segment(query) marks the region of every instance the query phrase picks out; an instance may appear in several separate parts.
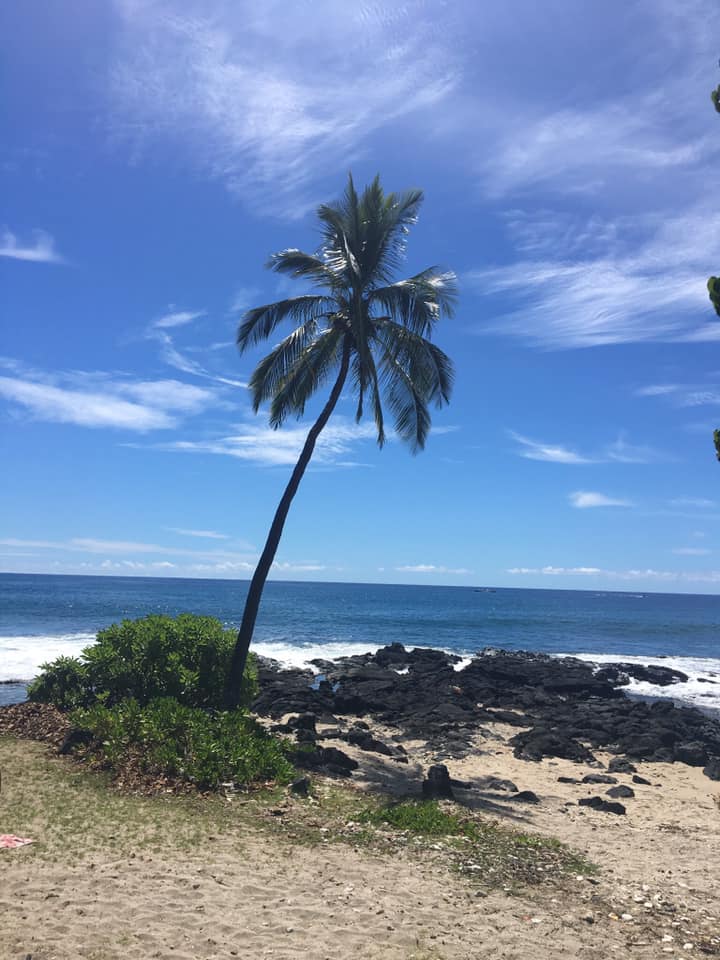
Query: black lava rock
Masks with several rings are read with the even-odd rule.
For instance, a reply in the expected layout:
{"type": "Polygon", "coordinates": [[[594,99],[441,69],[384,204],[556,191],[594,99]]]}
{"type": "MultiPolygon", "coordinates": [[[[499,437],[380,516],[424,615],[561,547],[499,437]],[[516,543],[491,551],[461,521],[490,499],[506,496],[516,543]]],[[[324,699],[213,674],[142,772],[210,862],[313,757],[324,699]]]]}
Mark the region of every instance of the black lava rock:
{"type": "Polygon", "coordinates": [[[425,799],[454,799],[448,768],[443,764],[437,764],[429,767],[426,779],[422,782],[422,794],[425,799]]]}
{"type": "Polygon", "coordinates": [[[617,784],[618,782],[617,778],[606,774],[587,774],[582,779],[582,783],[589,784],[617,784]]]}
{"type": "Polygon", "coordinates": [[[632,788],[624,784],[620,784],[609,788],[606,792],[607,795],[613,798],[631,798],[635,796],[635,794],[632,788]]]}
{"type": "Polygon", "coordinates": [[[538,804],[541,802],[539,797],[532,790],[524,790],[512,795],[509,799],[515,802],[520,802],[538,804]]]}
{"type": "Polygon", "coordinates": [[[632,778],[633,783],[640,785],[651,785],[651,782],[645,778],[635,773],[632,778]]]}
{"type": "Polygon", "coordinates": [[[290,786],[290,791],[294,794],[305,797],[309,795],[311,784],[309,777],[300,777],[293,781],[290,786]]]}
{"type": "Polygon", "coordinates": [[[713,781],[720,781],[720,758],[712,758],[703,769],[703,774],[713,781]]]}
{"type": "Polygon", "coordinates": [[[608,771],[611,773],[636,773],[636,767],[625,757],[615,757],[610,760],[608,767],[608,771]]]}
{"type": "Polygon", "coordinates": [[[622,815],[626,814],[626,809],[624,805],[618,802],[607,801],[597,795],[589,798],[582,798],[577,802],[581,806],[586,806],[598,811],[622,815]]]}

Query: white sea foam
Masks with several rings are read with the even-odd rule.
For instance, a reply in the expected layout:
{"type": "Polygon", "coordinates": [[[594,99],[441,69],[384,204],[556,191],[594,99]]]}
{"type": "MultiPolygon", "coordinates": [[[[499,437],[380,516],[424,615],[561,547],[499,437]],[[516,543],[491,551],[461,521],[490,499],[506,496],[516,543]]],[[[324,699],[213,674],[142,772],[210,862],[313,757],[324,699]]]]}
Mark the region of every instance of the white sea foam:
{"type": "MultiPolygon", "coordinates": [[[[50,661],[61,655],[78,656],[83,648],[95,641],[95,634],[80,633],[57,636],[0,636],[0,682],[14,680],[27,681],[37,676],[43,663],[50,661]]],[[[316,659],[329,660],[375,652],[383,645],[341,641],[293,643],[285,640],[266,640],[253,643],[252,650],[259,655],[276,661],[285,669],[300,668],[319,673],[321,669],[309,662],[316,659]]],[[[472,658],[468,656],[454,666],[456,670],[462,669],[472,658]]],[[[408,645],[407,650],[415,649],[408,645]]]]}
{"type": "Polygon", "coordinates": [[[43,663],[51,661],[60,656],[78,656],[83,648],[95,641],[95,634],[85,633],[79,633],[55,636],[0,636],[0,682],[13,680],[28,681],[37,676],[43,663]]]}
{"type": "Polygon", "coordinates": [[[675,657],[650,657],[580,653],[572,655],[579,659],[599,664],[608,663],[631,663],[645,666],[656,665],[680,671],[688,676],[688,681],[662,686],[631,678],[629,684],[622,688],[629,693],[647,697],[662,698],[693,705],[702,709],[720,710],[720,659],[710,658],[675,657]]]}

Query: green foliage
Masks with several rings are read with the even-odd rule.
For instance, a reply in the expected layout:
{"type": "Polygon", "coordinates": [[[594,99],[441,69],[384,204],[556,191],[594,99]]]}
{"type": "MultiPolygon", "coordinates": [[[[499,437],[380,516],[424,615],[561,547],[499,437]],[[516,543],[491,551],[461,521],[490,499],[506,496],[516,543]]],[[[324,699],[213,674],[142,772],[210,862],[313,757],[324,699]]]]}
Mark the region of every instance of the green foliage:
{"type": "Polygon", "coordinates": [[[71,718],[77,729],[90,732],[95,739],[90,751],[112,769],[117,770],[131,762],[144,773],[164,775],[189,780],[204,789],[217,788],[219,784],[231,781],[242,784],[271,780],[286,782],[293,776],[293,768],[287,757],[291,745],[269,734],[254,720],[241,711],[213,712],[183,705],[173,698],[156,698],[143,707],[132,698],[111,707],[97,704],[89,708],[74,711],[71,718]]]}
{"type": "MultiPolygon", "coordinates": [[[[96,643],[84,649],[80,659],[61,657],[52,663],[43,665],[43,673],[27,688],[30,700],[49,702],[64,710],[79,706],[88,707],[95,703],[113,705],[132,698],[142,706],[159,697],[172,697],[182,704],[195,707],[220,707],[235,636],[214,618],[183,614],[177,617],[152,615],[136,620],[125,620],[99,632],[96,643]]],[[[257,672],[254,658],[249,658],[243,678],[240,705],[248,706],[257,691],[257,672]]]]}
{"type": "Polygon", "coordinates": [[[28,687],[28,696],[30,700],[51,703],[63,711],[88,704],[88,677],[86,665],[77,657],[61,656],[51,663],[42,664],[42,672],[28,687]]]}
{"type": "Polygon", "coordinates": [[[711,92],[711,98],[716,111],[720,114],[720,85],[711,92]]]}
{"type": "Polygon", "coordinates": [[[377,826],[384,825],[426,836],[456,836],[466,833],[466,827],[457,816],[444,812],[436,801],[426,800],[420,801],[407,800],[398,802],[389,803],[367,811],[361,815],[360,820],[377,826]]]}

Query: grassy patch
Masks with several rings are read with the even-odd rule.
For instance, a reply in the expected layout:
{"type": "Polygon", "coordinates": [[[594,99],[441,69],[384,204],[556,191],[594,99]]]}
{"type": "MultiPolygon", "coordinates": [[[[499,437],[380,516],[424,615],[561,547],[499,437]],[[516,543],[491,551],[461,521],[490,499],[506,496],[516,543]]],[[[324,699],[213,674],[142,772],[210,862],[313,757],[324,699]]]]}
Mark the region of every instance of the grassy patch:
{"type": "Polygon", "coordinates": [[[241,857],[245,838],[262,832],[281,845],[341,843],[377,855],[398,855],[442,863],[483,886],[512,889],[594,870],[591,865],[556,840],[521,833],[448,804],[416,801],[388,802],[345,785],[317,780],[311,800],[291,798],[286,789],[277,785],[261,791],[202,797],[198,794],[139,796],[113,789],[106,774],[91,771],[49,753],[43,744],[0,736],[0,769],[2,773],[0,816],[3,831],[33,838],[35,843],[11,854],[15,863],[27,858],[68,863],[138,856],[168,855],[179,850],[188,855],[206,856],[215,843],[230,844],[241,857]]]}

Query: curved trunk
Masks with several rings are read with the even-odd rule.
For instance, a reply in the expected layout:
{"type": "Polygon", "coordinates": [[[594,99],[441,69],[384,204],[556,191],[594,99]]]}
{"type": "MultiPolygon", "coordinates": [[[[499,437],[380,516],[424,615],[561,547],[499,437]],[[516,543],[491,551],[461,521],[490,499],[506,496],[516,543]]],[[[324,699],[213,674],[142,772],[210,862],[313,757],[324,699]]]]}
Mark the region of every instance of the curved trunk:
{"type": "Polygon", "coordinates": [[[225,690],[225,706],[231,710],[239,705],[242,679],[263,590],[277,550],[289,509],[314,450],[317,439],[330,417],[338,401],[348,373],[350,350],[350,341],[347,335],[344,341],[340,370],[328,400],[319,417],[309,432],[297,463],[277,508],[266,542],[250,584],[241,623],[232,657],[225,690]]]}

